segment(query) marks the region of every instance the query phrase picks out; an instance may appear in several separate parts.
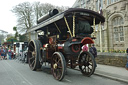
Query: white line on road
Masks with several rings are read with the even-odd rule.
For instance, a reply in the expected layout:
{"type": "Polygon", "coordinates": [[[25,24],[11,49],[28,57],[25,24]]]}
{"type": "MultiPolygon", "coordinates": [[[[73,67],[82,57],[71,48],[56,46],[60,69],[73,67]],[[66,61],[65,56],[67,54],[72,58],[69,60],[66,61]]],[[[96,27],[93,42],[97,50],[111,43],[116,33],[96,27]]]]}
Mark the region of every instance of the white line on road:
{"type": "Polygon", "coordinates": [[[64,79],[67,80],[65,81],[72,82],[72,81],[68,79],[64,79]]]}
{"type": "Polygon", "coordinates": [[[29,85],[34,85],[32,83],[27,80],[24,76],[13,67],[9,64],[6,62],[9,67],[10,67],[22,77],[25,81],[29,83],[29,85]]]}
{"type": "Polygon", "coordinates": [[[3,66],[4,69],[11,80],[13,84],[13,85],[17,85],[16,84],[11,77],[10,77],[8,72],[6,68],[3,66]]]}

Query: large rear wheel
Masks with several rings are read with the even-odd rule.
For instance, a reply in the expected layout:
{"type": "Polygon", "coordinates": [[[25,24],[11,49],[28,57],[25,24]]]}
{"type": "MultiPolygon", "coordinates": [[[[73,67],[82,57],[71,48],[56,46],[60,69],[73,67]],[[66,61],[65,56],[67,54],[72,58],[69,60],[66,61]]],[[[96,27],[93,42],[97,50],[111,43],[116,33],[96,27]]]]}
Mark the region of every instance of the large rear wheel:
{"type": "Polygon", "coordinates": [[[90,76],[94,73],[96,64],[95,60],[93,56],[90,52],[81,52],[79,58],[78,62],[79,64],[79,68],[82,74],[83,74],[89,77],[90,76]]]}
{"type": "Polygon", "coordinates": [[[60,81],[64,78],[66,69],[66,64],[65,59],[62,53],[58,52],[55,52],[52,57],[51,66],[52,73],[55,79],[60,81]]]}
{"type": "Polygon", "coordinates": [[[41,68],[40,61],[39,63],[40,51],[40,46],[38,42],[36,41],[38,40],[32,40],[34,41],[30,41],[28,48],[28,54],[29,68],[30,66],[31,70],[33,70],[33,71],[41,68]]]}

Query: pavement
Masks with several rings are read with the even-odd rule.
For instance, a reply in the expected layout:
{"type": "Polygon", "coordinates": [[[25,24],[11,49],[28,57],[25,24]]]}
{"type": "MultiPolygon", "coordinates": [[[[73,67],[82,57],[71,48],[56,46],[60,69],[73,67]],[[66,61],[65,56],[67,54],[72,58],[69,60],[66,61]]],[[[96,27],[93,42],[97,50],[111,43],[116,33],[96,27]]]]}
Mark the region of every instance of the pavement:
{"type": "Polygon", "coordinates": [[[114,80],[123,82],[128,83],[128,70],[125,69],[125,66],[124,68],[122,67],[118,67],[105,65],[97,64],[97,65],[94,75],[96,75],[104,77],[109,78],[114,80]]]}

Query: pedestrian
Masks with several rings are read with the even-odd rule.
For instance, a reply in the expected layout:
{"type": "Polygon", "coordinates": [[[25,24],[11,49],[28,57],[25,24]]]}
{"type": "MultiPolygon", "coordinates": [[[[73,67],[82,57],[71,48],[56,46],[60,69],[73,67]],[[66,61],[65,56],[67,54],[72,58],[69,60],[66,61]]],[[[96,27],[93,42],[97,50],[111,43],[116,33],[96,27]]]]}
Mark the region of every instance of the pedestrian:
{"type": "MultiPolygon", "coordinates": [[[[97,50],[94,45],[93,43],[89,49],[89,51],[94,57],[95,59],[97,56],[97,50]]],[[[95,67],[97,67],[97,64],[95,62],[95,67]]]]}
{"type": "Polygon", "coordinates": [[[12,58],[12,52],[9,48],[8,53],[10,61],[12,58]]]}
{"type": "Polygon", "coordinates": [[[128,70],[128,47],[126,51],[127,55],[127,61],[126,66],[126,70],[128,70]]]}
{"type": "Polygon", "coordinates": [[[86,44],[82,46],[82,51],[88,51],[88,48],[86,44]]]}
{"type": "Polygon", "coordinates": [[[0,58],[1,56],[1,46],[0,48],[0,58]]]}
{"type": "Polygon", "coordinates": [[[1,54],[0,52],[1,56],[1,60],[4,59],[4,58],[5,51],[2,46],[1,50],[1,54]]]}
{"type": "Polygon", "coordinates": [[[4,59],[7,59],[7,56],[8,50],[6,46],[4,48],[5,52],[4,55],[4,59]]]}
{"type": "Polygon", "coordinates": [[[93,54],[92,55],[94,56],[95,59],[97,56],[97,50],[94,45],[93,43],[89,49],[89,52],[93,54]]]}

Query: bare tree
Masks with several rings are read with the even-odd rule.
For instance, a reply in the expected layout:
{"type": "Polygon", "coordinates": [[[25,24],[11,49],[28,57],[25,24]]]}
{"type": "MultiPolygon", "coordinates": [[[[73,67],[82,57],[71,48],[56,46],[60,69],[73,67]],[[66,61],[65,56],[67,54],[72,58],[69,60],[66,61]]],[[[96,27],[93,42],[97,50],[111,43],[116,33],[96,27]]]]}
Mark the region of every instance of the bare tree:
{"type": "Polygon", "coordinates": [[[43,16],[39,14],[42,14],[40,13],[42,9],[40,6],[42,4],[40,2],[36,2],[33,4],[34,14],[36,18],[35,17],[36,21],[37,21],[40,16],[43,16]]]}
{"type": "Polygon", "coordinates": [[[23,2],[25,3],[21,3],[15,6],[12,10],[12,12],[16,14],[17,18],[17,27],[16,25],[17,29],[17,30],[19,33],[24,32],[25,32],[29,29],[34,25],[35,25],[37,20],[42,16],[49,12],[51,10],[56,8],[57,9],[61,12],[69,8],[67,7],[63,7],[63,6],[61,7],[55,6],[51,4],[47,3],[43,4],[45,3],[35,2],[32,4],[28,2],[23,2]]]}
{"type": "Polygon", "coordinates": [[[56,10],[57,9],[60,11],[58,12],[62,12],[70,8],[66,6],[62,6],[60,7],[56,6],[56,10]]]}
{"type": "Polygon", "coordinates": [[[15,6],[12,10],[12,12],[16,14],[17,18],[17,22],[18,24],[17,25],[18,31],[27,31],[28,29],[32,27],[33,19],[34,18],[33,15],[32,5],[28,2],[23,2],[25,3],[21,3],[15,6]]]}
{"type": "Polygon", "coordinates": [[[53,4],[45,3],[35,2],[33,5],[34,9],[34,13],[36,17],[36,22],[38,19],[39,18],[47,13],[51,10],[54,9],[58,9],[60,11],[58,12],[63,12],[65,10],[69,8],[70,7],[66,7],[62,6],[62,7],[51,5],[53,4]]]}

